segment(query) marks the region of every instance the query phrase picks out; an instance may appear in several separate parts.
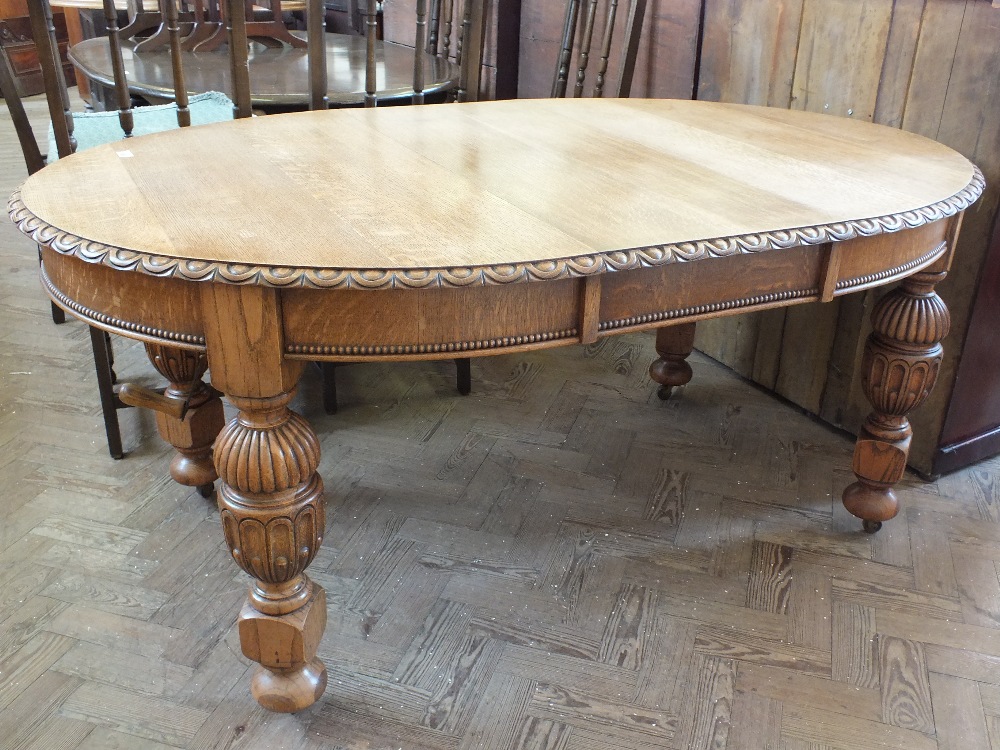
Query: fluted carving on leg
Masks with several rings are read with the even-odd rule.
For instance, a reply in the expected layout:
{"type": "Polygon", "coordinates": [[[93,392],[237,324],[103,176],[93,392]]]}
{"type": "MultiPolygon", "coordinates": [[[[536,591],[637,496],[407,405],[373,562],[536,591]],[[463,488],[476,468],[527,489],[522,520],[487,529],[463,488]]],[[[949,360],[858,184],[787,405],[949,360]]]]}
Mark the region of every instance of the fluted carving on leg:
{"type": "MultiPolygon", "coordinates": [[[[262,400],[255,405],[261,410],[254,412],[252,417],[242,413],[225,427],[218,437],[215,455],[218,472],[228,485],[243,492],[277,492],[300,484],[316,473],[319,462],[319,445],[315,434],[306,420],[287,408],[288,394],[269,404],[262,400]]],[[[233,403],[240,408],[240,399],[232,398],[233,403]]]]}
{"type": "Polygon", "coordinates": [[[859,434],[854,453],[853,470],[858,480],[844,491],[843,500],[848,511],[864,520],[866,531],[874,531],[898,513],[898,501],[892,488],[904,474],[912,433],[907,414],[926,399],[936,381],[943,355],[941,341],[950,329],[950,317],[946,306],[933,289],[945,276],[945,272],[928,272],[916,273],[878,301],[872,313],[873,331],[866,343],[862,364],[863,388],[874,409],[867,418],[859,434]]]}
{"type": "Polygon", "coordinates": [[[263,507],[223,484],[219,497],[220,515],[226,540],[234,559],[240,567],[256,580],[249,593],[252,604],[258,611],[272,615],[286,614],[305,604],[313,588],[304,571],[314,558],[322,539],[325,523],[323,505],[320,501],[323,485],[317,474],[313,479],[296,493],[292,493],[289,501],[272,507],[263,507]]]}
{"type": "Polygon", "coordinates": [[[322,481],[317,472],[320,456],[318,439],[307,421],[289,409],[290,392],[268,399],[229,397],[240,412],[218,436],[214,458],[222,482],[218,499],[225,538],[236,563],[253,578],[247,605],[240,614],[239,627],[244,654],[262,665],[251,683],[256,700],[272,710],[295,711],[313,703],[325,689],[326,670],[315,655],[326,621],[325,596],[322,588],[313,584],[304,572],[322,543],[325,524],[322,481]]]}
{"type": "Polygon", "coordinates": [[[201,380],[207,370],[208,364],[205,353],[191,350],[151,343],[145,345],[147,355],[157,371],[170,382],[166,395],[186,398],[204,389],[204,384],[201,380]]]}
{"type": "Polygon", "coordinates": [[[157,344],[146,343],[147,355],[154,367],[169,383],[163,395],[186,405],[184,416],[179,419],[161,412],[156,413],[157,427],[162,437],[176,448],[178,453],[171,462],[170,471],[174,480],[184,485],[197,487],[207,497],[217,476],[211,454],[213,443],[224,421],[222,403],[217,394],[202,381],[208,365],[205,353],[157,344]]]}

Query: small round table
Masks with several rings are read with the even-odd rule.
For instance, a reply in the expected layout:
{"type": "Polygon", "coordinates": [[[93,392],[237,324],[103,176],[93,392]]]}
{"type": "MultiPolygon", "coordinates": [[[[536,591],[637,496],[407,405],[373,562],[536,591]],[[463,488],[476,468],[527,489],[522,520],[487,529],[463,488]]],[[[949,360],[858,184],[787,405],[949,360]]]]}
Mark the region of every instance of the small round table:
{"type": "MultiPolygon", "coordinates": [[[[271,48],[255,42],[251,46],[249,61],[252,106],[266,111],[305,108],[308,103],[308,62],[305,48],[271,48]]],[[[327,64],[330,106],[350,106],[363,104],[365,89],[365,38],[358,36],[326,33],[327,64]]],[[[130,92],[154,104],[173,100],[172,69],[167,47],[139,53],[134,52],[135,40],[125,40],[121,46],[130,92]]],[[[379,101],[407,100],[412,94],[414,51],[406,46],[381,41],[376,44],[377,78],[376,85],[379,101]]],[[[227,48],[208,52],[182,51],[186,83],[190,94],[212,91],[232,91],[227,48]]],[[[114,87],[109,44],[105,37],[83,40],[69,50],[69,60],[88,78],[104,87],[114,87]]],[[[424,91],[427,96],[444,93],[459,85],[459,66],[434,55],[424,54],[424,91]]]]}

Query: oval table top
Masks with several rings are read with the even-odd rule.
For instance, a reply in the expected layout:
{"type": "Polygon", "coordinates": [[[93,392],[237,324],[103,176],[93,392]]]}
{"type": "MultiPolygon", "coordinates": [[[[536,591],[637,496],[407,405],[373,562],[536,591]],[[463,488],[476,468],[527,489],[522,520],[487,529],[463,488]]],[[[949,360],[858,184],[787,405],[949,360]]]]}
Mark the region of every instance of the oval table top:
{"type": "MultiPolygon", "coordinates": [[[[892,487],[903,475],[912,432],[905,415],[927,397],[940,367],[950,314],[933,287],[945,276],[963,210],[983,191],[982,175],[966,159],[942,145],[901,131],[824,115],[690,101],[556,99],[296,113],[207,125],[122,141],[75,154],[35,173],[9,202],[12,219],[42,246],[41,281],[54,301],[95,327],[145,341],[151,363],[171,384],[164,392],[124,387],[125,402],[156,409],[159,432],[179,449],[170,471],[183,484],[207,489],[217,475],[219,515],[233,559],[254,579],[238,620],[243,654],[262,665],[251,680],[251,693],[268,710],[297,711],[317,701],[328,681],[318,650],[328,612],[324,589],[303,574],[323,540],[325,523],[320,441],[306,419],[288,408],[307,361],[407,360],[482,356],[596,341],[609,334],[657,328],[657,354],[648,375],[668,391],[693,377],[688,363],[697,320],[812,301],[904,279],[873,307],[871,335],[859,370],[847,374],[874,404],[856,445],[843,505],[872,533],[899,511],[892,487]],[[199,379],[205,371],[239,413],[223,428],[223,404],[199,379]]],[[[635,408],[615,413],[615,423],[655,442],[664,411],[645,417],[635,408]]],[[[494,409],[510,408],[506,390],[499,387],[494,409]]],[[[802,501],[830,505],[828,496],[802,501]]]]}
{"type": "MultiPolygon", "coordinates": [[[[249,61],[252,106],[264,108],[298,106],[308,104],[308,63],[306,49],[283,46],[275,49],[253,41],[250,48],[249,61]]],[[[363,36],[325,33],[330,103],[335,106],[358,105],[364,103],[366,44],[363,36]]],[[[135,54],[133,50],[136,40],[123,40],[122,46],[123,59],[132,94],[156,100],[173,100],[172,69],[168,46],[135,54]]],[[[413,92],[412,86],[414,61],[412,47],[378,41],[376,45],[376,83],[379,100],[384,102],[409,98],[413,92]]],[[[191,94],[213,91],[231,92],[228,49],[224,46],[217,50],[206,52],[182,51],[186,87],[191,94]]],[[[68,58],[86,76],[107,86],[114,86],[110,48],[106,37],[83,40],[69,49],[68,58]]],[[[425,94],[430,95],[455,88],[459,79],[459,67],[434,55],[424,54],[425,94]]]]}
{"type": "Polygon", "coordinates": [[[920,226],[963,211],[983,190],[982,175],[967,159],[941,144],[900,130],[824,115],[748,106],[674,100],[580,100],[513,101],[296,113],[178,130],[95,148],[59,161],[31,177],[11,200],[11,214],[22,230],[44,239],[57,251],[121,269],[189,279],[282,286],[382,288],[489,284],[575,276],[846,239],[920,226]]]}

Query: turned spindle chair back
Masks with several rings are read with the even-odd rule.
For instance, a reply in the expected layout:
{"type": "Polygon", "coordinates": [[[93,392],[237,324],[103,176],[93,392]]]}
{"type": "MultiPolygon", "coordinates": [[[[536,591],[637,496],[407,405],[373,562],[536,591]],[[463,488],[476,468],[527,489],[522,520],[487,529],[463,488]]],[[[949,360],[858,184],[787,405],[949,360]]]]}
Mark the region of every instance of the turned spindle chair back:
{"type": "Polygon", "coordinates": [[[450,60],[460,66],[461,74],[454,98],[457,102],[474,101],[479,99],[484,47],[489,6],[487,0],[429,0],[430,6],[427,34],[427,51],[446,60],[450,60]]]}
{"type": "MultiPolygon", "coordinates": [[[[232,104],[223,96],[216,94],[187,97],[180,59],[180,30],[176,5],[165,2],[166,30],[171,48],[175,82],[176,104],[157,107],[133,107],[125,75],[116,10],[112,0],[103,0],[104,12],[109,34],[117,113],[111,112],[74,114],[56,39],[49,0],[27,0],[30,22],[41,69],[51,129],[50,137],[43,147],[32,129],[14,84],[13,75],[6,62],[0,59],[0,89],[15,127],[29,175],[39,171],[50,161],[68,156],[78,150],[131,137],[134,133],[153,132],[174,127],[186,127],[192,123],[192,110],[197,112],[199,121],[207,122],[232,118],[232,104]]],[[[117,410],[125,406],[115,393],[112,349],[108,335],[91,326],[91,340],[109,451],[114,459],[124,456],[117,410]]],[[[65,322],[64,312],[53,304],[53,320],[57,323],[65,322]]]]}
{"type": "MultiPolygon", "coordinates": [[[[51,9],[46,0],[28,0],[29,18],[41,69],[52,131],[61,157],[76,150],[71,104],[56,39],[51,9]]],[[[103,332],[91,326],[90,333],[99,393],[109,452],[113,458],[121,458],[124,454],[117,412],[123,405],[115,396],[113,363],[109,337],[103,332]]],[[[15,129],[29,176],[44,168],[49,157],[56,158],[47,142],[43,149],[34,133],[14,83],[13,73],[4,59],[0,58],[0,89],[15,129]]],[[[53,301],[51,305],[53,321],[58,324],[65,322],[65,313],[53,301]]]]}
{"type": "MultiPolygon", "coordinates": [[[[426,104],[423,60],[423,53],[437,56],[458,66],[460,72],[457,84],[449,99],[461,102],[478,100],[479,94],[487,18],[487,0],[415,0],[415,24],[412,104],[426,104]]],[[[377,106],[375,41],[378,35],[377,0],[363,0],[363,15],[367,42],[365,107],[377,106]]]]}
{"type": "MultiPolygon", "coordinates": [[[[234,119],[246,118],[252,116],[250,78],[248,63],[250,38],[254,38],[255,22],[247,20],[252,14],[252,5],[244,0],[222,0],[223,16],[228,38],[234,119]]],[[[287,41],[283,35],[270,35],[260,40],[276,41],[307,48],[307,57],[309,81],[309,108],[314,111],[329,108],[325,31],[325,6],[323,0],[306,0],[306,40],[289,34],[287,41]]]]}
{"type": "MultiPolygon", "coordinates": [[[[476,101],[479,97],[486,19],[486,0],[416,0],[412,105],[428,104],[425,96],[424,73],[425,54],[439,56],[457,65],[460,71],[457,87],[449,98],[457,102],[476,101]]],[[[379,0],[361,0],[360,10],[366,39],[366,73],[364,106],[375,107],[378,102],[376,41],[381,40],[382,9],[379,0]]],[[[335,375],[336,363],[326,362],[322,365],[324,410],[329,414],[337,411],[337,395],[335,375]]],[[[456,387],[460,394],[465,395],[471,392],[471,363],[469,358],[456,358],[456,387]]]]}
{"type": "Polygon", "coordinates": [[[594,57],[595,76],[590,95],[598,98],[607,94],[617,97],[628,97],[630,93],[647,0],[605,0],[604,13],[599,12],[600,0],[568,0],[561,46],[553,84],[552,97],[584,96],[588,70],[594,57]],[[616,84],[609,89],[607,85],[607,71],[613,56],[613,47],[620,36],[619,72],[616,84]],[[601,45],[595,49],[594,44],[598,39],[601,45]],[[619,21],[625,21],[619,28],[619,21]]]}
{"type": "MultiPolygon", "coordinates": [[[[128,138],[137,133],[155,132],[175,127],[186,127],[192,124],[192,106],[200,113],[200,121],[207,122],[222,119],[224,110],[203,102],[219,102],[219,98],[210,96],[188,97],[181,54],[183,40],[178,8],[175,2],[162,2],[162,30],[169,46],[172,67],[174,103],[165,107],[134,108],[125,71],[122,47],[122,33],[118,25],[118,16],[113,0],[103,0],[103,8],[107,31],[113,78],[114,102],[117,109],[120,133],[108,132],[104,114],[85,113],[75,117],[71,113],[65,82],[59,70],[53,71],[47,60],[42,64],[46,90],[59,90],[63,105],[64,117],[51,109],[55,99],[49,98],[54,139],[60,159],[76,150],[122,138],[128,138]],[[106,127],[96,128],[95,122],[100,122],[106,127]]],[[[28,0],[33,30],[37,39],[40,30],[36,25],[35,18],[50,19],[51,13],[47,0],[28,0]]]]}

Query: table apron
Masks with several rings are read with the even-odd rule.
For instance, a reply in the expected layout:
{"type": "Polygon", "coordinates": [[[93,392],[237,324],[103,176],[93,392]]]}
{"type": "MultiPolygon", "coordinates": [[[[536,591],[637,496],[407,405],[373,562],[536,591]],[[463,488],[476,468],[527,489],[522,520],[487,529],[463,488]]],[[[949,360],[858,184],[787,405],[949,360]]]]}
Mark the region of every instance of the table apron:
{"type": "MultiPolygon", "coordinates": [[[[826,299],[902,279],[946,254],[955,219],[945,219],[912,229],[840,242],[747,253],[590,276],[533,282],[449,288],[375,290],[292,288],[278,290],[285,358],[334,361],[419,360],[486,355],[594,341],[606,335],[826,299]]],[[[102,329],[144,341],[204,351],[206,337],[199,286],[210,283],[121,271],[43,248],[42,283],[51,298],[68,312],[102,329]]]]}

